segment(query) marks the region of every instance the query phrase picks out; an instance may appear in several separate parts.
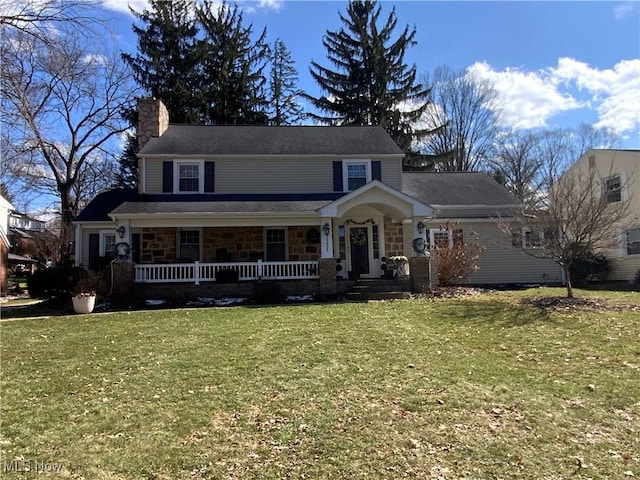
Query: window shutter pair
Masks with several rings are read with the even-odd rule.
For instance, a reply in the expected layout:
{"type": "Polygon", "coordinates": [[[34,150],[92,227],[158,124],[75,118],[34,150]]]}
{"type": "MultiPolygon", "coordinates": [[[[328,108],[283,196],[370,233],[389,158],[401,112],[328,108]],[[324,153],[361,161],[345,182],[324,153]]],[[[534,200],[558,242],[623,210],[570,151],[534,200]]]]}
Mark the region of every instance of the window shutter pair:
{"type": "MultiPolygon", "coordinates": [[[[343,174],[342,161],[333,161],[333,188],[334,192],[340,192],[344,191],[343,174]]],[[[381,181],[381,161],[371,161],[371,176],[372,180],[377,180],[381,181]]]]}
{"type": "MultiPolygon", "coordinates": [[[[164,161],[162,168],[163,179],[162,182],[162,193],[173,193],[174,189],[174,161],[164,161]]],[[[204,193],[213,193],[215,190],[215,162],[211,161],[204,162],[204,193]]]]}

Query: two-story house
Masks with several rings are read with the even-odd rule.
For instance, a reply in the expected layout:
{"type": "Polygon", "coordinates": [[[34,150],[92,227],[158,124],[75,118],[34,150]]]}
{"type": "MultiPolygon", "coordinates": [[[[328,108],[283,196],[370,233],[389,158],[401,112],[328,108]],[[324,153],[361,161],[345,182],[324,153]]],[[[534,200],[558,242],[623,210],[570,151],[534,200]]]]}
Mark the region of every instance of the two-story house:
{"type": "Polygon", "coordinates": [[[268,126],[201,126],[169,124],[166,108],[158,100],[146,99],[139,104],[139,191],[112,190],[97,196],[76,219],[76,262],[93,269],[104,256],[134,263],[135,282],[142,285],[188,283],[213,289],[220,270],[234,269],[242,281],[268,280],[293,281],[291,288],[335,291],[336,279],[381,278],[384,257],[398,256],[423,258],[414,248],[416,238],[429,245],[452,238],[453,231],[442,232],[439,227],[448,220],[455,221],[462,234],[476,232],[487,247],[479,269],[467,282],[487,284],[559,282],[561,273],[555,264],[530,257],[511,247],[511,241],[496,225],[495,217],[509,215],[518,204],[514,197],[484,173],[403,173],[402,166],[403,153],[381,127],[268,126]]]}
{"type": "Polygon", "coordinates": [[[632,281],[640,270],[640,150],[598,149],[592,149],[588,151],[569,168],[562,177],[585,178],[592,178],[598,195],[602,195],[612,207],[623,207],[625,214],[623,220],[616,224],[611,224],[611,232],[614,242],[601,247],[600,250],[610,262],[609,280],[620,281],[632,281]]]}

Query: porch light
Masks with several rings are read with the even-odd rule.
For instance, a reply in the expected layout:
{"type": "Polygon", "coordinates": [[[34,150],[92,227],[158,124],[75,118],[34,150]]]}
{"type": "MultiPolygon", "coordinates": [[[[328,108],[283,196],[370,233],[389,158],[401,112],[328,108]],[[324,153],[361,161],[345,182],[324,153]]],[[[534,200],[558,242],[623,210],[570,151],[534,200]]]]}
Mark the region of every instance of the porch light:
{"type": "Polygon", "coordinates": [[[325,223],[322,228],[323,231],[326,236],[329,236],[331,229],[330,225],[327,223],[325,223]]]}
{"type": "Polygon", "coordinates": [[[119,226],[116,231],[118,235],[121,240],[124,238],[125,232],[126,230],[124,226],[119,226]]]}
{"type": "Polygon", "coordinates": [[[425,228],[425,224],[421,221],[420,220],[417,224],[417,230],[420,235],[422,234],[425,228]]]}

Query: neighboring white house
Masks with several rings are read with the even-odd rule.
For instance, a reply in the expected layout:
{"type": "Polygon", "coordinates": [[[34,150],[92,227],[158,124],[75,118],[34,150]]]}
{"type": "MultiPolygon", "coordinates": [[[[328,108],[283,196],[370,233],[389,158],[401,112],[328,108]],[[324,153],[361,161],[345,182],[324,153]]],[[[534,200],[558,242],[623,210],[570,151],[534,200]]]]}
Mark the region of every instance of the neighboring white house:
{"type": "Polygon", "coordinates": [[[403,153],[381,127],[332,127],[202,126],[169,124],[166,110],[160,101],[146,99],[139,104],[139,191],[111,190],[96,197],[76,218],[76,258],[79,265],[92,268],[107,257],[133,260],[137,283],[157,283],[179,281],[211,282],[220,268],[239,269],[241,279],[320,279],[322,261],[332,260],[332,278],[381,278],[383,257],[419,255],[412,246],[417,238],[428,245],[453,235],[453,231],[440,232],[440,226],[451,219],[463,236],[477,234],[486,247],[479,269],[467,282],[480,284],[545,283],[560,282],[560,268],[550,261],[533,258],[512,247],[511,238],[499,230],[494,218],[508,216],[519,204],[512,195],[485,173],[407,173],[402,170],[403,153]]]}
{"type": "Polygon", "coordinates": [[[621,223],[611,225],[612,232],[617,238],[617,246],[613,248],[601,248],[602,252],[610,262],[611,270],[607,278],[618,281],[632,281],[640,269],[640,150],[598,149],[591,149],[582,156],[563,176],[586,178],[593,176],[596,180],[596,186],[612,205],[621,202],[628,204],[626,216],[621,223]]]}
{"type": "Polygon", "coordinates": [[[8,223],[9,213],[14,209],[13,205],[0,195],[0,294],[5,295],[7,292],[7,281],[8,251],[11,246],[7,236],[8,228],[8,223]]]}

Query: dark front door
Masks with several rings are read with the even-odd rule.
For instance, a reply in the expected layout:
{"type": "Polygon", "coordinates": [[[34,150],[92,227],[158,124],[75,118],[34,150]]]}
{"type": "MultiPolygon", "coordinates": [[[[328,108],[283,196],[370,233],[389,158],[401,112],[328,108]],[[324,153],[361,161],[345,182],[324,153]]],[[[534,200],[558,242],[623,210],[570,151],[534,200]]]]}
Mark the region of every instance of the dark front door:
{"type": "Polygon", "coordinates": [[[350,232],[351,262],[353,277],[354,279],[358,279],[362,275],[369,274],[369,270],[368,229],[365,227],[351,227],[350,232]]]}

